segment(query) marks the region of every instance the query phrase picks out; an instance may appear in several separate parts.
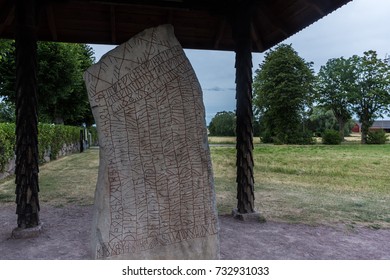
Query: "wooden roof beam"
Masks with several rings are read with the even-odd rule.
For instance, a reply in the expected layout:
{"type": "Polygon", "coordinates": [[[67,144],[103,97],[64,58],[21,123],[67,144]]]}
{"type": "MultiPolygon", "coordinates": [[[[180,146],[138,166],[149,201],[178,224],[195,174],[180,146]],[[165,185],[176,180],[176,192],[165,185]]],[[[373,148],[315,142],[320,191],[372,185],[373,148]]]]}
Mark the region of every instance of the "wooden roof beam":
{"type": "Polygon", "coordinates": [[[252,40],[255,44],[259,52],[264,50],[264,46],[263,39],[261,37],[261,33],[258,29],[256,25],[255,25],[252,20],[251,27],[251,34],[252,40]]]}
{"type": "Polygon", "coordinates": [[[222,19],[219,24],[218,30],[214,40],[214,49],[219,49],[219,45],[221,40],[223,37],[225,31],[226,25],[226,20],[224,19],[222,19]]]}
{"type": "Polygon", "coordinates": [[[275,29],[277,29],[286,37],[290,36],[289,35],[288,29],[286,25],[276,16],[273,10],[269,8],[270,7],[265,4],[262,4],[259,13],[262,15],[259,15],[267,19],[271,25],[273,25],[275,29]]]}
{"type": "Polygon", "coordinates": [[[306,0],[302,0],[304,3],[314,9],[317,13],[321,15],[322,17],[326,15],[326,13],[316,4],[310,1],[306,0]]]}
{"type": "Polygon", "coordinates": [[[49,28],[53,41],[58,41],[57,29],[55,21],[55,18],[52,5],[50,4],[49,3],[46,7],[46,11],[49,28]]]}
{"type": "Polygon", "coordinates": [[[116,28],[116,17],[115,6],[111,5],[110,8],[110,16],[111,34],[111,41],[114,45],[115,44],[117,43],[116,28]]]}
{"type": "Polygon", "coordinates": [[[173,24],[174,12],[172,9],[169,9],[167,13],[166,23],[167,22],[169,24],[173,24]]]}
{"type": "Polygon", "coordinates": [[[6,4],[1,7],[1,10],[4,11],[6,16],[4,22],[2,23],[0,23],[0,34],[1,36],[5,29],[5,28],[11,25],[15,18],[15,7],[12,2],[13,1],[7,1],[6,4]]]}
{"type": "Polygon", "coordinates": [[[157,6],[160,8],[171,8],[183,10],[194,9],[203,9],[203,5],[204,5],[206,1],[197,1],[189,0],[191,1],[179,0],[136,0],[129,1],[127,0],[90,0],[89,3],[108,5],[123,6],[157,6]]]}

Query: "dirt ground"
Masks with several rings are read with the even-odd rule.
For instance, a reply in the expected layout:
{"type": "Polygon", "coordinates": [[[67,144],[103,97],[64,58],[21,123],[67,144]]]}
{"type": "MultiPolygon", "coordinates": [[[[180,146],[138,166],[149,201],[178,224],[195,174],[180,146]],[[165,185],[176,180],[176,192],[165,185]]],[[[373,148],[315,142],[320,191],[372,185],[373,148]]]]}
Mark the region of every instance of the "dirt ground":
{"type": "MultiPolygon", "coordinates": [[[[328,259],[333,260],[344,259],[351,260],[360,259],[369,260],[390,259],[390,230],[359,228],[350,229],[341,225],[334,227],[318,226],[314,227],[305,225],[269,222],[261,224],[256,222],[241,222],[229,216],[220,216],[220,243],[221,259],[228,259],[305,260],[313,259],[317,260],[328,259]]],[[[19,259],[46,259],[50,260],[61,259],[89,259],[88,247],[92,212],[92,206],[77,206],[71,205],[61,208],[57,208],[42,204],[41,219],[43,226],[43,231],[39,237],[27,239],[10,239],[11,233],[16,223],[15,207],[12,203],[5,205],[0,205],[0,259],[6,260],[19,259]]]]}

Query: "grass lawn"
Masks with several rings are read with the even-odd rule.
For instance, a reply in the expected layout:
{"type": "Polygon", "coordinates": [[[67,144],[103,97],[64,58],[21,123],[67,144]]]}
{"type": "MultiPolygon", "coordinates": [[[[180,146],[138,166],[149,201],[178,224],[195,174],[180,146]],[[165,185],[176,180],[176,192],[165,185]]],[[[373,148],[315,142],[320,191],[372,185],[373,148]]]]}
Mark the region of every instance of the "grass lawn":
{"type": "MultiPolygon", "coordinates": [[[[268,220],[312,224],[335,224],[342,223],[351,227],[362,225],[374,228],[390,228],[390,145],[370,145],[348,144],[336,146],[313,145],[309,146],[290,146],[256,145],[254,150],[256,207],[268,220]]],[[[40,167],[40,200],[60,207],[69,203],[92,204],[98,169],[98,149],[91,149],[84,153],[71,155],[40,167]]],[[[218,210],[220,214],[227,214],[236,206],[235,159],[235,146],[211,146],[218,210]]],[[[13,202],[15,197],[13,178],[0,181],[0,202],[13,202]]]]}
{"type": "MultiPolygon", "coordinates": [[[[209,136],[208,138],[209,144],[235,144],[236,142],[236,137],[234,136],[225,136],[221,137],[217,136],[209,136]]],[[[258,137],[254,137],[253,141],[255,145],[256,144],[260,144],[260,138],[258,137]]]]}
{"type": "MultiPolygon", "coordinates": [[[[84,205],[93,204],[94,198],[94,192],[96,185],[99,162],[98,149],[90,149],[83,153],[74,154],[48,163],[40,167],[39,179],[40,189],[39,198],[41,202],[47,202],[60,208],[68,203],[74,203],[80,205],[84,205]]],[[[14,178],[9,178],[0,181],[0,202],[12,202],[16,199],[14,194],[15,190],[14,178]]]]}
{"type": "MultiPolygon", "coordinates": [[[[390,228],[390,145],[360,145],[354,144],[335,146],[316,145],[306,146],[289,146],[257,145],[254,150],[255,172],[255,203],[258,210],[269,220],[307,223],[308,224],[328,224],[343,223],[351,226],[358,225],[363,225],[375,228],[390,228]]],[[[217,195],[219,213],[229,213],[235,202],[235,147],[211,147],[217,195]]]]}

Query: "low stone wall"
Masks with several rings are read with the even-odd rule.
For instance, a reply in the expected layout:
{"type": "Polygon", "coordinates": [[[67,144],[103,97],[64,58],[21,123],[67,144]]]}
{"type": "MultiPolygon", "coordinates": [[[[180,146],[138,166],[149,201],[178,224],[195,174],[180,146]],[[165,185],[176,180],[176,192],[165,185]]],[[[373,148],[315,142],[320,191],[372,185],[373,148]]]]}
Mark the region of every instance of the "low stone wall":
{"type": "Polygon", "coordinates": [[[79,153],[80,151],[80,143],[75,143],[68,145],[64,144],[62,148],[57,155],[57,158],[63,157],[74,153],[79,153]]]}
{"type": "MultiPolygon", "coordinates": [[[[80,151],[80,143],[74,143],[68,145],[64,144],[62,148],[57,155],[57,159],[74,153],[79,153],[80,151]]],[[[14,174],[15,170],[15,159],[14,157],[6,166],[3,172],[0,172],[0,180],[5,178],[14,174]]],[[[43,163],[47,163],[51,161],[50,156],[51,153],[50,150],[46,150],[44,154],[44,159],[43,163]]]]}
{"type": "Polygon", "coordinates": [[[10,160],[8,164],[5,167],[3,172],[0,172],[0,180],[5,178],[14,174],[15,170],[15,158],[11,160],[10,160]]]}

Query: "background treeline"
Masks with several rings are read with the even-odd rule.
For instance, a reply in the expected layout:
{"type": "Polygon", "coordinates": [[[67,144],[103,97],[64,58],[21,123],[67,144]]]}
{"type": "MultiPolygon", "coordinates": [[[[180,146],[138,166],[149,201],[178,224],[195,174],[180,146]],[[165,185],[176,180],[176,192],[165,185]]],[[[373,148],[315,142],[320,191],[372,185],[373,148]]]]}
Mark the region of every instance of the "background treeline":
{"type": "MultiPolygon", "coordinates": [[[[387,58],[379,59],[376,52],[371,50],[366,52],[361,56],[355,55],[349,58],[339,58],[329,59],[327,63],[321,67],[317,74],[314,73],[313,64],[302,59],[291,45],[282,44],[267,52],[263,61],[255,72],[253,87],[253,110],[255,114],[253,124],[255,137],[259,134],[263,143],[286,144],[312,144],[314,136],[335,135],[338,143],[344,140],[344,136],[349,134],[355,122],[353,118],[359,122],[361,127],[361,144],[377,142],[379,138],[386,141],[384,132],[370,132],[369,129],[377,118],[382,118],[390,113],[390,64],[387,58]]],[[[211,121],[209,127],[210,135],[217,136],[234,135],[235,125],[234,112],[219,112],[211,121]]]]}
{"type": "MultiPolygon", "coordinates": [[[[92,126],[94,122],[83,78],[83,73],[94,62],[93,51],[91,47],[85,44],[78,44],[47,42],[38,42],[37,50],[38,62],[37,80],[38,84],[38,114],[39,124],[38,128],[39,162],[42,163],[56,158],[64,148],[73,146],[75,150],[80,150],[80,131],[86,127],[92,136],[92,144],[97,143],[97,130],[92,126]]],[[[15,84],[16,80],[15,49],[15,43],[11,40],[0,40],[0,173],[14,156],[15,138],[15,122],[16,118],[15,105],[15,84]]]]}
{"type": "MultiPolygon", "coordinates": [[[[91,47],[85,44],[58,43],[52,42],[38,42],[38,48],[37,52],[38,60],[38,71],[37,75],[38,87],[38,117],[40,122],[49,123],[71,125],[83,125],[89,126],[94,123],[83,78],[83,74],[88,67],[94,62],[93,51],[91,47]]],[[[16,71],[15,58],[15,46],[14,41],[8,40],[0,40],[0,121],[14,122],[15,118],[15,75],[16,71]]]]}

